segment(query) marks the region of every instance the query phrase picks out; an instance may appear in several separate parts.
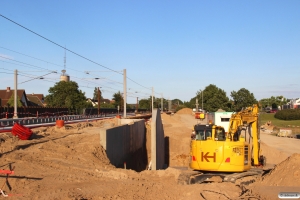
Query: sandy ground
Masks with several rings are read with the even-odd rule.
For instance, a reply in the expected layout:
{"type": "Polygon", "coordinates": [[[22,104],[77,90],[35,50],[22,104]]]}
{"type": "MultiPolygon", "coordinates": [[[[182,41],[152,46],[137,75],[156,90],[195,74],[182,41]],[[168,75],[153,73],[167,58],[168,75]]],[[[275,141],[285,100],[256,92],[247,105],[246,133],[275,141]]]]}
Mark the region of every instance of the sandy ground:
{"type": "Polygon", "coordinates": [[[105,150],[100,145],[98,132],[99,127],[113,127],[117,123],[114,119],[88,123],[80,123],[66,126],[62,128],[52,127],[44,127],[33,129],[34,134],[31,140],[23,141],[16,138],[9,133],[1,133],[0,138],[1,143],[0,150],[0,165],[2,169],[9,169],[9,165],[14,167],[15,174],[10,175],[8,180],[11,190],[7,184],[5,176],[0,177],[0,188],[8,194],[10,199],[70,199],[74,200],[97,199],[197,199],[277,199],[278,193],[284,191],[300,192],[300,157],[299,152],[300,140],[289,138],[281,138],[262,133],[262,148],[267,161],[275,165],[274,169],[268,174],[254,183],[246,186],[224,182],[215,182],[203,184],[186,185],[178,184],[178,177],[182,172],[179,168],[188,168],[190,138],[192,127],[197,121],[192,114],[192,109],[184,109],[173,115],[162,114],[163,125],[165,136],[169,138],[169,167],[165,170],[152,171],[146,169],[140,173],[133,170],[116,168],[112,166],[106,156],[105,150]]]}
{"type": "Polygon", "coordinates": [[[299,139],[284,137],[277,137],[273,135],[267,133],[261,132],[261,140],[269,146],[281,152],[285,153],[290,156],[291,155],[296,152],[300,153],[300,141],[299,139]]]}

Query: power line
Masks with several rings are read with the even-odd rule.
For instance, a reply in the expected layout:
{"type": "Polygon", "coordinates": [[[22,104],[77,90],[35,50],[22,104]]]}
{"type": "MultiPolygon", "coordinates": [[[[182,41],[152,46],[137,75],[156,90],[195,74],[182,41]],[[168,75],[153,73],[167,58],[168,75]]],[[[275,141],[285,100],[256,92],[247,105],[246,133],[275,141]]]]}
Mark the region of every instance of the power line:
{"type": "Polygon", "coordinates": [[[36,58],[32,56],[27,55],[13,50],[0,46],[0,48],[13,52],[24,56],[38,60],[49,64],[55,65],[59,67],[63,67],[57,64],[46,61],[38,58],[36,58]]]}
{"type": "MultiPolygon", "coordinates": [[[[59,65],[45,60],[38,58],[28,55],[25,54],[14,50],[9,49],[5,47],[0,46],[0,48],[16,53],[30,58],[36,59],[36,60],[44,62],[48,64],[54,65],[59,67],[65,67],[63,66],[59,65]]],[[[107,71],[84,71],[85,74],[90,74],[90,72],[111,72],[111,70],[107,71]]],[[[67,67],[64,68],[71,70],[82,73],[82,71],[81,71],[67,67]]],[[[3,58],[8,59],[7,57],[3,57],[2,55],[3,58]]],[[[3,62],[4,62],[6,61],[0,60],[3,62]]],[[[11,64],[12,64],[14,63],[9,63],[11,64]]],[[[15,65],[17,65],[16,63],[15,65]]],[[[22,66],[21,64],[20,66],[22,66]]],[[[7,62],[8,63],[10,62],[7,62]]]]}
{"type": "Polygon", "coordinates": [[[1,14],[0,15],[0,16],[17,25],[38,36],[58,46],[78,56],[95,64],[102,67],[117,73],[120,73],[116,71],[102,65],[83,56],[62,46],[55,42],[35,32],[29,29],[14,21],[6,17],[1,14]]]}
{"type": "MultiPolygon", "coordinates": [[[[3,61],[5,60],[0,60],[2,62],[7,63],[12,65],[16,65],[24,67],[28,67],[26,66],[25,65],[32,65],[30,64],[19,61],[16,61],[16,60],[5,57],[4,57],[0,55],[0,57],[13,61],[25,64],[23,65],[9,62],[3,61]]],[[[67,68],[76,72],[82,72],[74,69],[73,69],[67,67],[67,68]]],[[[36,69],[37,68],[44,69],[49,71],[49,70],[44,68],[35,66],[33,65],[36,69]]],[[[48,62],[49,61],[43,61],[49,64],[51,64],[55,65],[57,64],[52,63],[48,62]]],[[[37,58],[37,60],[41,60],[39,59],[37,58]]],[[[59,66],[60,67],[62,66],[56,65],[59,66]]],[[[29,55],[28,57],[30,57],[29,55]]],[[[31,66],[30,68],[32,68],[31,66]]],[[[13,71],[12,69],[11,71],[13,71]]]]}
{"type": "Polygon", "coordinates": [[[0,73],[9,74],[15,74],[13,73],[1,72],[0,73]]]}
{"type": "MultiPolygon", "coordinates": [[[[61,47],[61,48],[66,50],[80,57],[97,65],[107,69],[116,73],[124,75],[122,73],[115,70],[113,70],[96,62],[81,55],[71,50],[70,50],[55,42],[37,33],[12,20],[6,17],[1,14],[0,15],[0,16],[13,23],[34,34],[54,44],[57,46],[61,47]]],[[[127,76],[126,77],[126,78],[138,85],[144,88],[151,90],[151,88],[150,87],[146,87],[138,83],[127,76]]]]}
{"type": "Polygon", "coordinates": [[[34,67],[35,68],[43,69],[48,71],[52,71],[51,70],[40,67],[33,65],[29,64],[19,61],[5,57],[0,55],[0,57],[1,57],[14,62],[20,63],[26,65],[31,66],[33,66],[28,68],[30,68],[34,67]]]}
{"type": "MultiPolygon", "coordinates": [[[[93,83],[95,85],[100,85],[100,83],[94,82],[97,80],[93,81],[89,80],[76,77],[72,76],[74,78],[84,82],[87,82],[88,84],[93,83]]],[[[109,88],[114,90],[118,90],[120,89],[113,88],[105,85],[105,88],[109,88]]],[[[102,83],[101,85],[104,87],[102,83]]]]}
{"type": "Polygon", "coordinates": [[[128,79],[140,86],[147,89],[151,90],[151,88],[146,87],[134,81],[128,77],[126,75],[127,79],[128,79]]]}

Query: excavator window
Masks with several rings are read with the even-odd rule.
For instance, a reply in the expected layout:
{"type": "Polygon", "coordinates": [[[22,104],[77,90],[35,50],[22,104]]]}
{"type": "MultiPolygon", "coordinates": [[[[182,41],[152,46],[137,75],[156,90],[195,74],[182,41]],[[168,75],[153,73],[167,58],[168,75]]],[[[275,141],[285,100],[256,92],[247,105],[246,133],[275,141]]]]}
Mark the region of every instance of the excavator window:
{"type": "Polygon", "coordinates": [[[215,140],[220,141],[225,141],[226,140],[225,133],[224,129],[216,129],[215,136],[215,140]]]}
{"type": "Polygon", "coordinates": [[[205,140],[204,130],[203,132],[203,130],[199,130],[197,131],[196,132],[196,140],[205,140]]]}
{"type": "Polygon", "coordinates": [[[196,133],[196,138],[194,139],[199,140],[207,140],[208,137],[212,137],[211,130],[204,129],[206,130],[197,130],[196,133]]]}

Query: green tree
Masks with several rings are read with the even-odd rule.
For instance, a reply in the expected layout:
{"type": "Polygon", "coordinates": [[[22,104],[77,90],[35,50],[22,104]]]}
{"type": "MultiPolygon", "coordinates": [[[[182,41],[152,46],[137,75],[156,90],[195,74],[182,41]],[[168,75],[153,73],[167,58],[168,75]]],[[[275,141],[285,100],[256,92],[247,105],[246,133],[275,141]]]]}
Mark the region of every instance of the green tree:
{"type": "Polygon", "coordinates": [[[287,103],[287,99],[282,96],[275,96],[277,97],[271,96],[268,100],[269,106],[271,106],[273,108],[277,109],[279,105],[280,106],[281,106],[287,103]]]}
{"type": "Polygon", "coordinates": [[[184,100],[183,105],[188,108],[193,108],[193,106],[191,102],[189,101],[185,101],[184,100]]]}
{"type": "Polygon", "coordinates": [[[139,102],[139,108],[142,109],[149,109],[150,111],[151,105],[151,100],[149,99],[141,99],[139,102]]]}
{"type": "Polygon", "coordinates": [[[277,108],[278,106],[277,105],[277,101],[276,97],[272,96],[269,98],[269,101],[271,108],[277,108]]]}
{"type": "Polygon", "coordinates": [[[201,90],[197,91],[196,96],[190,100],[190,106],[195,107],[196,107],[196,99],[198,99],[198,107],[201,108],[202,106],[202,96],[203,98],[203,109],[209,112],[214,112],[221,108],[222,109],[226,111],[231,111],[231,109],[229,99],[226,95],[226,92],[212,84],[209,84],[202,92],[201,90]]]}
{"type": "Polygon", "coordinates": [[[238,92],[234,91],[231,92],[231,96],[233,99],[234,107],[234,111],[236,111],[237,112],[242,110],[242,108],[248,107],[253,105],[254,104],[258,103],[253,94],[254,93],[250,93],[249,90],[245,89],[246,88],[241,88],[238,92]]]}
{"type": "Polygon", "coordinates": [[[163,98],[163,103],[162,101],[163,105],[161,106],[161,98],[158,98],[158,103],[159,101],[158,106],[160,109],[162,107],[164,112],[166,110],[168,109],[168,100],[167,100],[163,98]]]}
{"type": "Polygon", "coordinates": [[[116,109],[118,106],[120,106],[120,110],[123,110],[123,106],[124,108],[123,103],[123,97],[121,92],[120,91],[118,92],[113,94],[113,98],[114,102],[113,104],[116,109]]]}
{"type": "Polygon", "coordinates": [[[85,93],[78,89],[78,85],[76,82],[72,81],[67,82],[63,81],[61,81],[56,83],[53,87],[50,87],[48,91],[49,93],[50,94],[45,97],[45,101],[47,102],[48,106],[59,107],[66,107],[68,108],[70,113],[80,113],[84,109],[82,108],[92,107],[92,104],[87,103],[86,100],[85,93]]]}
{"type": "Polygon", "coordinates": [[[263,109],[269,106],[270,102],[269,104],[270,100],[267,98],[263,98],[265,99],[261,99],[259,102],[262,109],[263,107],[263,109]]]}
{"type": "Polygon", "coordinates": [[[174,99],[171,101],[175,103],[174,104],[178,105],[178,106],[183,104],[184,103],[180,100],[178,99],[174,99]]]}
{"type": "MultiPolygon", "coordinates": [[[[14,92],[9,99],[7,103],[8,106],[14,106],[14,92]]],[[[17,107],[22,107],[23,105],[23,104],[20,100],[19,96],[17,96],[17,107]]]]}
{"type": "MultiPolygon", "coordinates": [[[[112,104],[105,103],[101,103],[100,106],[100,108],[114,108],[116,107],[112,104]]],[[[97,105],[94,107],[99,107],[97,105]]]]}
{"type": "MultiPolygon", "coordinates": [[[[153,98],[153,107],[156,108],[161,108],[161,98],[156,98],[154,95],[153,98]]],[[[150,96],[148,100],[149,102],[150,108],[152,105],[152,96],[150,96]]],[[[164,105],[164,100],[163,103],[164,105]]]]}
{"type": "MultiPolygon", "coordinates": [[[[93,96],[93,100],[96,101],[98,100],[98,88],[96,87],[95,86],[93,96]]],[[[99,87],[100,93],[100,101],[103,100],[102,93],[99,87]]]]}

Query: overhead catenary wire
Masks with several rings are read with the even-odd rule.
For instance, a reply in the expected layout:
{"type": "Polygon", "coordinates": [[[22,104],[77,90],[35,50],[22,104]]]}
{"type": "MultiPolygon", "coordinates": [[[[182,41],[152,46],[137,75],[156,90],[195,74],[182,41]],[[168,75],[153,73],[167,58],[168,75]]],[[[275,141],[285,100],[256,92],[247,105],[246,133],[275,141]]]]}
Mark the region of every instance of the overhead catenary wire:
{"type": "MultiPolygon", "coordinates": [[[[40,67],[23,62],[16,60],[11,59],[7,57],[1,56],[0,57],[16,62],[21,63],[21,64],[12,63],[2,60],[0,61],[8,63],[10,64],[22,66],[26,67],[31,66],[30,68],[34,68],[45,69],[42,71],[35,71],[33,72],[38,72],[51,71],[51,72],[54,70],[51,70],[40,67]]],[[[24,72],[19,70],[18,73],[19,75],[30,78],[35,79],[37,79],[42,76],[40,74],[39,76],[27,73],[26,72],[31,72],[33,71],[28,71],[24,72]]],[[[108,80],[112,82],[119,83],[117,84],[122,84],[121,82],[112,80],[107,78],[100,78],[106,81],[108,80]]],[[[10,73],[5,72],[8,74],[14,74],[13,70],[12,69],[0,68],[8,71],[13,71],[10,73]]],[[[76,78],[81,81],[83,81],[82,78],[80,78],[72,76],[72,77],[76,79],[76,78]]],[[[82,86],[84,85],[79,85],[80,87],[91,88],[93,87],[82,86]]],[[[93,83],[96,85],[98,85],[98,83],[90,81],[89,82],[89,83],[93,83]]],[[[28,80],[20,83],[18,84],[24,83],[30,81],[28,80]]],[[[82,71],[74,70],[75,71],[81,72],[82,71]]],[[[119,91],[119,89],[114,89],[117,91],[119,91]]],[[[50,82],[54,82],[52,81],[47,81],[50,82]]],[[[46,61],[45,61],[45,62],[49,63],[46,61]]],[[[31,57],[33,56],[28,56],[31,57]]],[[[89,81],[84,81],[87,82],[89,81]]],[[[110,88],[113,89],[115,88],[110,88]]],[[[38,60],[40,60],[39,58],[38,60]]]]}
{"type": "Polygon", "coordinates": [[[49,64],[55,65],[59,67],[63,67],[59,65],[54,63],[43,60],[35,57],[24,54],[10,49],[0,46],[0,48],[13,52],[24,56],[38,60],[49,64]]]}
{"type": "MultiPolygon", "coordinates": [[[[116,73],[121,74],[123,74],[122,73],[115,70],[109,68],[94,61],[69,49],[68,49],[57,43],[45,37],[22,25],[6,17],[1,14],[0,15],[0,16],[9,21],[32,33],[40,37],[57,46],[73,54],[78,56],[79,57],[99,66],[109,70],[116,73]]],[[[151,90],[153,89],[150,87],[146,87],[138,83],[127,76],[126,77],[127,79],[140,86],[146,89],[151,90]]],[[[157,93],[160,94],[162,93],[157,93]]]]}
{"type": "Polygon", "coordinates": [[[51,70],[40,67],[26,63],[12,59],[5,57],[0,55],[0,57],[1,57],[8,60],[19,63],[23,64],[29,67],[30,68],[35,68],[42,69],[50,71],[54,71],[52,70],[51,70]]]}
{"type": "MultiPolygon", "coordinates": [[[[45,70],[39,71],[20,71],[19,69],[18,74],[21,75],[21,76],[31,78],[30,80],[24,81],[18,84],[20,84],[25,83],[30,81],[31,80],[37,79],[42,76],[40,74],[39,76],[27,73],[25,72],[38,72],[51,71],[48,69],[44,68],[33,65],[23,62],[17,60],[9,59],[10,60],[20,63],[22,64],[20,64],[7,62],[2,60],[0,61],[15,65],[23,66],[26,67],[31,66],[35,68],[43,69],[45,70]]],[[[101,76],[94,76],[98,74],[93,75],[94,79],[101,79],[106,82],[109,83],[117,83],[121,85],[123,84],[122,82],[111,80],[113,79],[105,78],[95,78],[101,76]]],[[[86,82],[90,84],[93,84],[97,86],[98,84],[97,82],[89,81],[84,78],[80,78],[78,77],[72,76],[73,78],[78,80],[79,81],[86,82]]],[[[105,88],[109,88],[115,91],[105,90],[102,87],[102,91],[108,91],[112,93],[117,91],[121,91],[122,89],[120,88],[118,89],[107,86],[105,86],[105,88]]],[[[152,95],[148,93],[139,92],[135,92],[139,94],[140,95],[129,95],[127,96],[134,97],[142,97],[146,98],[146,96],[141,96],[140,94],[152,95]]],[[[84,73],[87,74],[92,75],[91,72],[110,72],[108,71],[87,71],[89,72],[88,74],[86,70],[84,73]]],[[[52,63],[47,61],[46,61],[27,55],[26,56],[42,61],[46,63],[52,63]]],[[[81,87],[88,88],[92,88],[94,87],[85,86],[80,84],[79,86],[81,87]]],[[[5,70],[12,71],[12,75],[14,70],[4,68],[0,68],[5,70]]],[[[44,79],[43,81],[55,83],[54,81],[48,81],[44,79]]],[[[74,71],[75,71],[82,72],[77,70],[72,69],[74,71]]],[[[6,59],[8,58],[6,57],[5,57],[1,56],[6,59]]],[[[16,52],[16,51],[11,50],[11,51],[16,52]]],[[[22,55],[26,55],[21,53],[20,53],[22,55]]],[[[143,85],[140,85],[144,88],[146,88],[142,86],[143,85]]]]}
{"type": "MultiPolygon", "coordinates": [[[[17,63],[7,62],[7,61],[1,60],[1,62],[3,62],[3,63],[7,63],[12,65],[22,66],[22,67],[26,67],[23,65],[22,64],[17,64],[17,63]]],[[[5,69],[5,70],[8,70],[8,71],[15,71],[11,69],[5,69]]],[[[4,68],[3,69],[4,69],[4,68]]]]}
{"type": "MultiPolygon", "coordinates": [[[[25,71],[18,71],[18,74],[25,77],[32,78],[32,80],[37,79],[41,76],[39,76],[26,73],[26,72],[38,72],[51,71],[48,69],[44,68],[33,65],[23,62],[16,60],[11,59],[3,56],[0,57],[4,57],[2,58],[7,59],[17,62],[22,64],[20,64],[7,62],[2,60],[2,62],[5,62],[10,64],[23,66],[26,67],[31,66],[30,68],[35,67],[33,68],[45,69],[42,71],[29,71],[23,72],[25,71]]],[[[98,85],[98,83],[91,81],[86,80],[83,78],[73,76],[71,76],[79,81],[81,81],[91,83],[95,84],[93,85],[98,85]]],[[[122,82],[111,80],[113,79],[105,78],[98,78],[108,82],[113,83],[117,83],[121,85],[123,84],[122,82]]],[[[107,86],[104,87],[112,89],[116,91],[120,91],[121,89],[122,88],[118,89],[107,86]]],[[[12,73],[8,73],[12,75],[14,70],[4,68],[0,68],[8,71],[12,71],[12,73]]],[[[79,85],[80,87],[91,88],[93,87],[83,86],[85,85],[83,85],[79,85]]],[[[29,82],[29,80],[19,83],[19,84],[29,82]]],[[[35,57],[26,55],[26,56],[33,58],[35,57]]],[[[109,72],[107,71],[97,71],[100,72],[109,72]]],[[[94,78],[94,79],[98,79],[95,75],[94,78]]],[[[49,63],[51,63],[47,61],[45,61],[43,62],[49,63]]],[[[36,58],[34,59],[40,60],[42,59],[40,59],[36,58]]],[[[81,72],[82,71],[74,70],[75,71],[81,72]]],[[[52,81],[46,81],[48,82],[54,82],[52,81]]],[[[103,90],[101,91],[107,91],[105,90],[101,89],[103,90]]],[[[10,50],[14,52],[16,51],[10,50]]],[[[91,71],[90,71],[88,72],[93,72],[91,71]]],[[[21,54],[24,55],[26,54],[21,54]]],[[[43,80],[45,81],[47,80],[43,80]]]]}
{"type": "Polygon", "coordinates": [[[121,73],[120,72],[113,70],[94,61],[85,57],[86,56],[83,56],[71,50],[66,48],[59,44],[41,35],[31,30],[16,22],[6,17],[1,14],[0,15],[0,16],[17,25],[38,36],[58,46],[62,48],[71,53],[80,57],[97,65],[112,71],[117,73],[121,73]]]}

